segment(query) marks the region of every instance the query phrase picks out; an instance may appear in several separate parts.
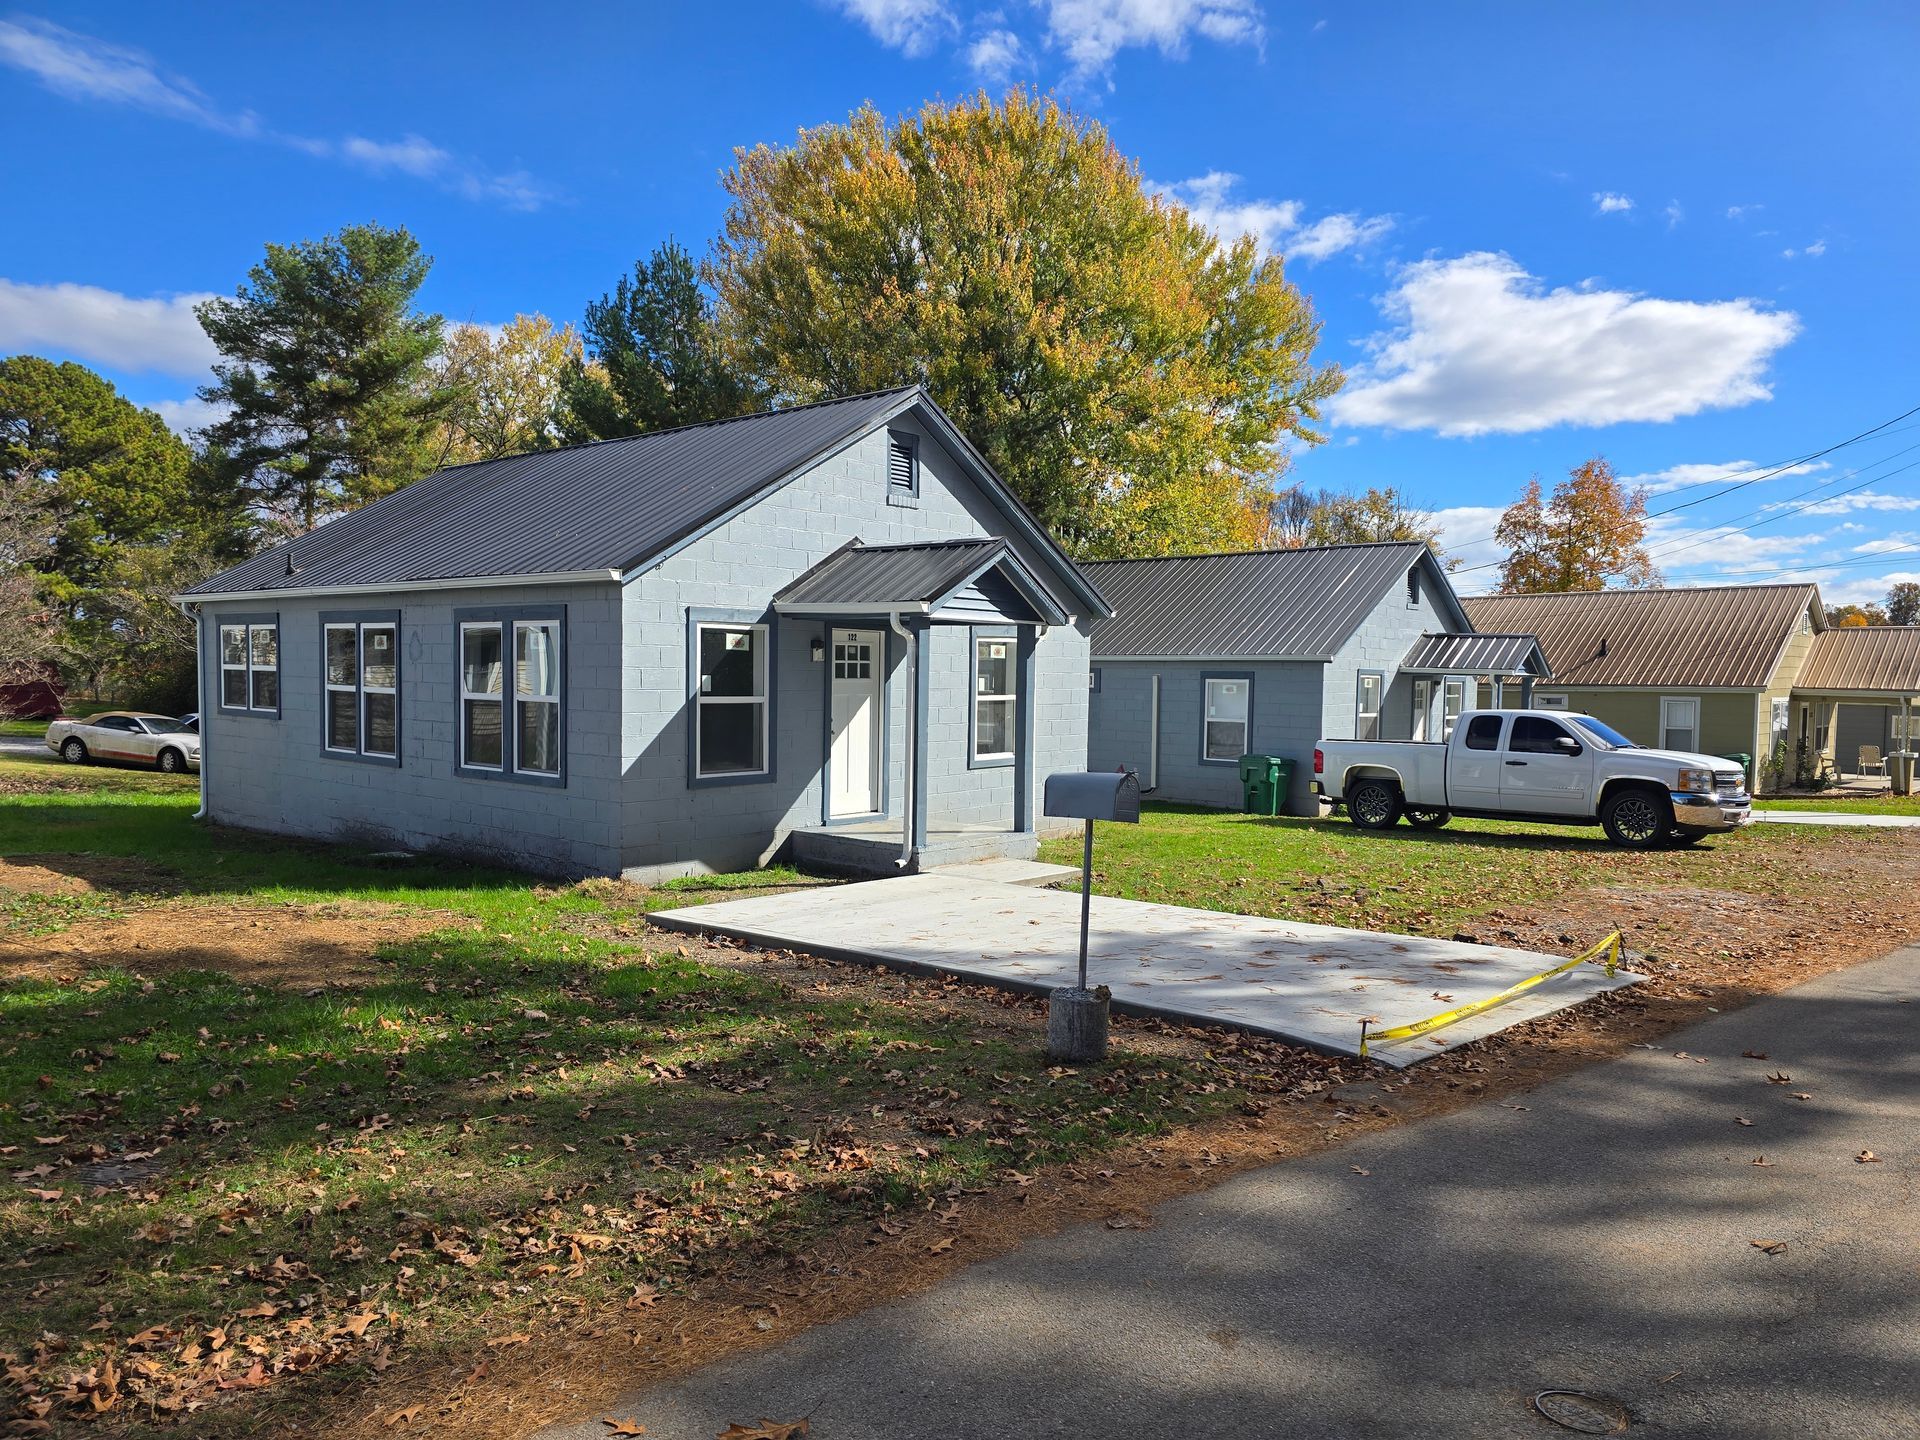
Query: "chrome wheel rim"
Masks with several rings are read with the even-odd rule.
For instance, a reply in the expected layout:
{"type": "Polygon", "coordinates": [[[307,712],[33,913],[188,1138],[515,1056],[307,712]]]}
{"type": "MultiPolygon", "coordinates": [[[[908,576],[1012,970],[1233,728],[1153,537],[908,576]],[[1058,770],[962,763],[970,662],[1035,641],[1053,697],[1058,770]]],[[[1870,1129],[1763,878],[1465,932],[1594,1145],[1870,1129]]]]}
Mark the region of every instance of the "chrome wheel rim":
{"type": "Polygon", "coordinates": [[[1637,842],[1650,840],[1660,831],[1661,825],[1652,802],[1647,798],[1637,796],[1623,800],[1614,810],[1615,826],[1622,835],[1637,842]]]}
{"type": "Polygon", "coordinates": [[[76,740],[67,742],[62,748],[62,756],[71,763],[78,763],[83,757],[85,748],[76,740]]]}

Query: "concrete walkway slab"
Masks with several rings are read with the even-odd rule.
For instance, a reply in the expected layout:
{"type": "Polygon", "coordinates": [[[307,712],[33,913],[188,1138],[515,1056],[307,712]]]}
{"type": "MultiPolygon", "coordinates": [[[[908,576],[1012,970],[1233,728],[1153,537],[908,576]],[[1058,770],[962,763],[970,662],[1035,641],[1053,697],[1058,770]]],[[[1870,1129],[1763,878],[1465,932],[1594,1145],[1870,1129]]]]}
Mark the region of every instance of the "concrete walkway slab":
{"type": "MultiPolygon", "coordinates": [[[[1338,1054],[1357,1055],[1362,1017],[1375,1017],[1377,1030],[1398,1027],[1494,994],[1568,959],[1524,950],[1347,929],[1096,896],[1092,902],[1089,983],[1110,985],[1116,1008],[1182,1020],[1227,1024],[1338,1054]]],[[[1038,993],[1075,982],[1081,898],[1071,892],[1029,889],[947,873],[931,873],[656,912],[649,921],[662,926],[914,971],[940,973],[1038,993]]],[[[1528,991],[1506,1004],[1413,1040],[1372,1046],[1374,1058],[1395,1068],[1643,978],[1622,970],[1610,979],[1600,966],[1586,965],[1528,991]]]]}
{"type": "Polygon", "coordinates": [[[1068,881],[1078,884],[1082,872],[1076,867],[1036,861],[1009,859],[994,859],[931,867],[927,873],[950,875],[956,878],[982,880],[1022,886],[1045,888],[1068,881]]]}
{"type": "Polygon", "coordinates": [[[1920,816],[1851,813],[1842,811],[1754,810],[1752,815],[1756,821],[1819,826],[1881,828],[1920,828],[1920,816]]]}
{"type": "Polygon", "coordinates": [[[1823,977],[1514,1098],[1375,1133],[1333,1150],[1272,1166],[1161,1206],[1148,1229],[1081,1225],[972,1267],[928,1291],[619,1399],[540,1440],[591,1440],[603,1414],[634,1415],[657,1440],[708,1440],[730,1420],[807,1415],[821,1440],[1040,1440],[1047,1438],[1328,1440],[1546,1440],[1571,1434],[1529,1412],[1528,1398],[1551,1387],[1616,1396],[1632,1413],[1631,1434],[1678,1440],[1910,1440],[1920,1433],[1920,1287],[1913,1274],[1920,1243],[1920,949],[1823,977]]]}

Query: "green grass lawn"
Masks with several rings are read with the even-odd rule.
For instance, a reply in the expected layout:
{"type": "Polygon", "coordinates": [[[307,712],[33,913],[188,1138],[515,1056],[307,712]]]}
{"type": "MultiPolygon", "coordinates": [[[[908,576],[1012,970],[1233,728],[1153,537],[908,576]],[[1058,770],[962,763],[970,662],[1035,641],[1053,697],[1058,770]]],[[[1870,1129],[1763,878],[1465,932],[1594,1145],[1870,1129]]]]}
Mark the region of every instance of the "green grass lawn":
{"type": "Polygon", "coordinates": [[[1832,796],[1775,798],[1759,799],[1754,802],[1754,809],[1800,810],[1873,815],[1920,815],[1920,795],[1899,796],[1882,795],[1862,798],[1832,796]]]}
{"type": "MultiPolygon", "coordinates": [[[[1730,888],[1783,896],[1794,893],[1809,857],[1831,841],[1831,833],[1784,826],[1757,826],[1686,850],[1633,853],[1610,846],[1599,829],[1457,819],[1438,832],[1416,832],[1404,824],[1384,833],[1359,829],[1341,815],[1324,819],[1267,818],[1150,802],[1140,826],[1100,825],[1096,839],[1096,886],[1102,894],[1322,923],[1446,936],[1488,909],[1542,902],[1578,889],[1614,885],[1730,888]]],[[[1044,841],[1043,859],[1079,865],[1078,839],[1044,841]]]]}
{"type": "Polygon", "coordinates": [[[348,982],[287,989],[203,970],[142,974],[138,952],[102,956],[83,973],[0,976],[0,1150],[13,1182],[0,1182],[0,1241],[12,1303],[0,1310],[0,1351],[11,1354],[13,1417],[71,1423],[98,1405],[166,1416],[236,1389],[241,1400],[194,1415],[194,1434],[245,1433],[303,1371],[353,1378],[409,1346],[465,1347],[582,1305],[608,1308],[753,1257],[797,1255],[842,1226],[869,1227],[890,1209],[927,1208],[1011,1174],[1220,1111],[1245,1099],[1220,1066],[1118,1046],[1111,1065],[1081,1074],[1048,1070],[1032,1016],[985,1020],[941,999],[849,998],[699,961],[679,941],[627,942],[636,913],[694,892],[803,882],[789,871],[704,879],[646,892],[604,882],[554,886],[502,871],[425,860],[393,869],[326,846],[285,843],[194,824],[192,780],[0,758],[0,854],[97,876],[104,856],[139,863],[126,889],[21,897],[0,913],[0,939],[20,943],[108,915],[191,917],[190,907],[364,905],[433,911],[445,924],[383,949],[348,982]]]}
{"type": "Polygon", "coordinates": [[[43,738],[50,722],[45,720],[29,719],[9,719],[0,719],[0,736],[43,738]]]}

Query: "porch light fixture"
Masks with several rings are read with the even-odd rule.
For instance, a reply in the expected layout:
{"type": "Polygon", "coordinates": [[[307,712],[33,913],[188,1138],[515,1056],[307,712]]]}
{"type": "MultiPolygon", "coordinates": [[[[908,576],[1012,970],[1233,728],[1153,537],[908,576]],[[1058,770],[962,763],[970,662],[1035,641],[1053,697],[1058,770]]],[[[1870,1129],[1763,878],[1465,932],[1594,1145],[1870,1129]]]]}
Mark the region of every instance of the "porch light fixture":
{"type": "Polygon", "coordinates": [[[815,663],[824,663],[826,649],[825,641],[822,637],[816,636],[810,641],[810,652],[811,660],[815,663]]]}

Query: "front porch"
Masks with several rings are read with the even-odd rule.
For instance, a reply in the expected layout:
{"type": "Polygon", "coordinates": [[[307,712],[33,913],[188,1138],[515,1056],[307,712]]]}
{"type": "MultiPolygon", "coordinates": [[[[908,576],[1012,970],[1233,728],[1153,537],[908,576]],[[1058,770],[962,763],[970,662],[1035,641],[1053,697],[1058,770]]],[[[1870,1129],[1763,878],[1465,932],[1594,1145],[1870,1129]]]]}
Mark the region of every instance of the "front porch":
{"type": "Polygon", "coordinates": [[[794,828],[786,840],[790,859],[804,868],[845,875],[888,876],[983,860],[1032,860],[1037,852],[1035,765],[1036,655],[1040,634],[1073,618],[1000,538],[982,537],[888,546],[851,542],[780,592],[773,607],[784,618],[823,623],[815,657],[827,661],[827,726],[823,739],[821,823],[794,828]],[[890,765],[884,748],[897,727],[903,756],[890,765]],[[897,764],[899,784],[886,783],[897,764]]]}

